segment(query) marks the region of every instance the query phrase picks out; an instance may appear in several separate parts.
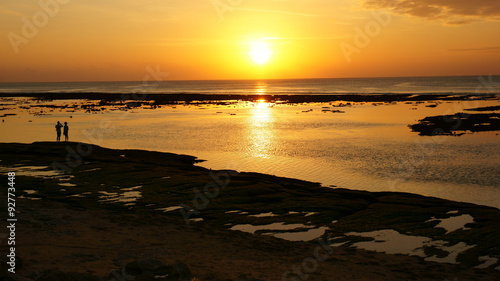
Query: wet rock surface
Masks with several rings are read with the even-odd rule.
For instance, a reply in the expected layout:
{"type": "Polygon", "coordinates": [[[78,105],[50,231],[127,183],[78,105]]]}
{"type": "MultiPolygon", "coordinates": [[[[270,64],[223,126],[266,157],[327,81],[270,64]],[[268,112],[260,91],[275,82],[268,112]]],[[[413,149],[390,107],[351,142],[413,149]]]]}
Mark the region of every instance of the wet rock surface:
{"type": "MultiPolygon", "coordinates": [[[[323,244],[345,243],[335,247],[327,259],[319,264],[314,276],[319,280],[445,280],[460,275],[462,280],[496,280],[498,262],[489,263],[486,269],[473,268],[485,264],[481,257],[500,257],[500,209],[406,193],[388,192],[370,192],[327,188],[315,183],[261,174],[230,171],[213,171],[194,165],[199,160],[191,156],[136,150],[115,150],[87,144],[38,142],[31,144],[4,144],[0,146],[1,168],[14,171],[31,168],[32,173],[19,173],[16,178],[19,209],[19,256],[23,257],[23,265],[17,276],[34,279],[47,270],[56,268],[61,279],[71,272],[108,277],[112,270],[143,275],[177,273],[179,278],[189,277],[188,272],[200,280],[281,280],[283,274],[308,257],[313,257],[319,242],[315,240],[293,242],[273,237],[268,229],[248,233],[228,230],[235,225],[267,225],[278,223],[299,225],[293,232],[304,232],[320,227],[327,228],[320,237],[323,244]],[[369,242],[377,239],[345,234],[354,232],[363,233],[380,230],[393,230],[403,234],[442,242],[448,248],[464,243],[474,247],[456,254],[457,265],[429,262],[420,257],[390,255],[351,248],[358,242],[369,242]],[[470,215],[474,219],[451,231],[439,226],[443,219],[470,215]],[[156,262],[136,263],[150,258],[174,267],[165,267],[156,262]],[[26,188],[37,192],[23,192],[26,188]],[[207,198],[202,199],[197,190],[207,198]]],[[[423,250],[427,257],[445,257],[453,254],[434,245],[423,250]]],[[[5,200],[5,194],[0,194],[0,200],[5,200]]]]}
{"type": "Polygon", "coordinates": [[[460,136],[468,132],[473,132],[496,131],[500,130],[500,114],[496,113],[482,113],[478,114],[460,113],[452,115],[431,116],[420,120],[418,124],[409,125],[411,130],[425,136],[446,135],[460,136]]]}

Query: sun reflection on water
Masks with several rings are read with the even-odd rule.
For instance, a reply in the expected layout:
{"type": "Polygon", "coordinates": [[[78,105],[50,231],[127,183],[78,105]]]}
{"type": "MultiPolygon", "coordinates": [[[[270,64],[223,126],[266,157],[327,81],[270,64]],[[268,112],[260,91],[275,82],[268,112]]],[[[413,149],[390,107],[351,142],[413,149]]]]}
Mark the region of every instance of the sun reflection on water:
{"type": "Polygon", "coordinates": [[[254,90],[254,94],[261,95],[267,94],[267,84],[261,82],[257,84],[254,90]]]}
{"type": "Polygon", "coordinates": [[[274,118],[272,110],[272,103],[270,103],[265,100],[259,100],[253,104],[253,107],[250,111],[250,115],[248,119],[247,134],[248,144],[247,153],[253,157],[256,157],[269,159],[271,156],[271,152],[275,146],[274,118]]]}

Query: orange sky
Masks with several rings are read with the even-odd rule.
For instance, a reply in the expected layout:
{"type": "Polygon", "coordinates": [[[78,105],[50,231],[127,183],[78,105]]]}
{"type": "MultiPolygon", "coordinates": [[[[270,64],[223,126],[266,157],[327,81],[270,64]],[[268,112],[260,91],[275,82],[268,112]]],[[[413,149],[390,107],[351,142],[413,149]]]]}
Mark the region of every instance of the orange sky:
{"type": "Polygon", "coordinates": [[[0,5],[2,39],[0,43],[0,82],[51,81],[112,81],[141,80],[147,72],[146,67],[160,66],[162,71],[170,73],[168,79],[244,79],[417,76],[500,74],[500,5],[498,0],[463,1],[459,0],[274,0],[193,0],[189,1],[159,0],[134,1],[130,0],[50,0],[32,1],[4,0],[0,5]],[[249,55],[250,47],[257,41],[267,43],[272,51],[272,58],[263,65],[256,64],[249,55]],[[374,12],[383,19],[377,21],[374,12]]]}

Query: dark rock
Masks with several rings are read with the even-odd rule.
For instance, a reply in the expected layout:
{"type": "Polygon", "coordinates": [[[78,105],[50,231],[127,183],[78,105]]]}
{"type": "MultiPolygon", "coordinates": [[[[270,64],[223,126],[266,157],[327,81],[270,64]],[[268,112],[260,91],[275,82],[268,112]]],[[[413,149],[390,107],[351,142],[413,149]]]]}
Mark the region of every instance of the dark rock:
{"type": "Polygon", "coordinates": [[[500,114],[496,113],[483,113],[477,114],[457,113],[453,115],[432,116],[419,120],[418,124],[409,125],[412,131],[419,132],[419,135],[431,136],[438,135],[447,135],[458,136],[463,134],[467,131],[473,132],[492,131],[500,130],[500,114]],[[460,131],[463,133],[456,133],[460,131]]]}
{"type": "Polygon", "coordinates": [[[252,277],[250,274],[242,274],[244,275],[240,275],[238,280],[241,281],[265,281],[263,280],[252,277]]]}
{"type": "Polygon", "coordinates": [[[16,281],[33,281],[35,280],[31,279],[24,277],[16,275],[14,275],[11,280],[16,281]]]}
{"type": "Polygon", "coordinates": [[[1,274],[0,275],[0,281],[14,281],[14,279],[13,279],[5,273],[1,274]]]}
{"type": "Polygon", "coordinates": [[[105,281],[111,281],[115,280],[120,281],[132,280],[137,281],[148,281],[152,280],[157,281],[191,281],[193,278],[190,271],[186,265],[182,263],[176,263],[178,264],[168,266],[156,260],[147,260],[143,261],[135,261],[128,264],[119,271],[115,271],[103,279],[105,281]]]}
{"type": "Polygon", "coordinates": [[[52,270],[47,270],[42,273],[36,280],[37,281],[100,281],[100,278],[88,274],[69,272],[62,272],[58,270],[56,270],[50,269],[52,270]]]}
{"type": "MultiPolygon", "coordinates": [[[[8,270],[11,266],[7,263],[10,262],[10,258],[5,255],[0,258],[0,281],[15,281],[16,274],[9,273],[8,270]]],[[[23,262],[22,260],[19,256],[16,256],[15,261],[15,267],[16,273],[20,268],[21,270],[23,262]]]]}
{"type": "MultiPolygon", "coordinates": [[[[319,102],[347,101],[348,102],[380,102],[415,101],[422,103],[421,101],[456,100],[469,100],[472,98],[477,98],[477,95],[450,95],[450,93],[434,94],[392,94],[388,95],[380,94],[324,94],[320,95],[300,94],[295,95],[279,94],[271,94],[261,95],[253,94],[249,95],[225,94],[212,94],[178,93],[176,94],[150,93],[142,97],[138,97],[133,100],[137,103],[148,104],[151,102],[156,105],[176,104],[183,103],[190,104],[195,101],[199,104],[208,104],[229,105],[233,100],[252,101],[263,99],[272,102],[280,101],[290,103],[319,102]]],[[[83,99],[95,101],[99,100],[99,103],[94,105],[86,105],[86,107],[91,107],[107,105],[124,104],[125,100],[117,100],[117,95],[113,93],[105,93],[93,92],[81,93],[79,92],[62,94],[54,92],[48,92],[44,93],[23,93],[22,97],[31,97],[42,100],[58,100],[69,99],[78,100],[83,99]]],[[[0,93],[0,97],[19,97],[19,93],[0,93]]],[[[481,100],[495,98],[495,95],[482,95],[481,100]]],[[[349,104],[342,104],[344,106],[349,104]]]]}

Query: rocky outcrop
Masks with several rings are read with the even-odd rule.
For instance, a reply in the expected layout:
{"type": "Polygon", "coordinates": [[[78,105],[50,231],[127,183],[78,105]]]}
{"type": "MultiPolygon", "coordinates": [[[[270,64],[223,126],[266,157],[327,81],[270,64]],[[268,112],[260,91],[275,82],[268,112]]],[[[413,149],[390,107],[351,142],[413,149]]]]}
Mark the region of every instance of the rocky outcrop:
{"type": "Polygon", "coordinates": [[[500,130],[500,114],[496,113],[481,113],[475,114],[461,113],[457,113],[453,115],[430,116],[420,120],[418,124],[408,125],[411,130],[415,132],[419,132],[419,135],[429,136],[442,135],[451,135],[458,136],[462,135],[467,131],[473,132],[494,131],[500,130]]]}
{"type": "Polygon", "coordinates": [[[95,276],[90,275],[88,274],[69,272],[62,272],[58,270],[51,269],[46,271],[45,271],[35,280],[38,281],[100,281],[101,279],[95,276]]]}
{"type": "Polygon", "coordinates": [[[166,265],[161,262],[154,260],[146,260],[142,261],[134,261],[128,264],[119,270],[115,270],[102,279],[92,275],[83,273],[65,272],[55,269],[47,270],[43,272],[34,280],[19,276],[14,274],[8,275],[0,275],[0,281],[133,281],[192,281],[193,277],[188,267],[183,263],[178,263],[171,265],[166,265]]]}
{"type": "Polygon", "coordinates": [[[155,260],[148,260],[144,261],[135,261],[128,264],[119,271],[114,271],[102,280],[105,281],[124,281],[128,280],[141,281],[147,281],[151,280],[160,281],[191,281],[193,278],[189,269],[184,263],[179,263],[172,265],[167,265],[155,260]]]}

